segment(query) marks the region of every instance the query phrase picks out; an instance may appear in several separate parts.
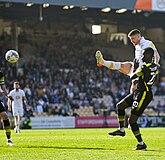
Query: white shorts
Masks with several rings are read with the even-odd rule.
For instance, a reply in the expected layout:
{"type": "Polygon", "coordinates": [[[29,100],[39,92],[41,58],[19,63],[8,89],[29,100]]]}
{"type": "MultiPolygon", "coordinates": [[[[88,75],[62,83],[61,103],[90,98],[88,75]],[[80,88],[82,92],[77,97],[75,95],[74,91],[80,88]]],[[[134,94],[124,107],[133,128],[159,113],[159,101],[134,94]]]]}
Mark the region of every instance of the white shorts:
{"type": "Polygon", "coordinates": [[[23,114],[23,108],[12,108],[13,116],[21,116],[22,118],[23,114]]]}

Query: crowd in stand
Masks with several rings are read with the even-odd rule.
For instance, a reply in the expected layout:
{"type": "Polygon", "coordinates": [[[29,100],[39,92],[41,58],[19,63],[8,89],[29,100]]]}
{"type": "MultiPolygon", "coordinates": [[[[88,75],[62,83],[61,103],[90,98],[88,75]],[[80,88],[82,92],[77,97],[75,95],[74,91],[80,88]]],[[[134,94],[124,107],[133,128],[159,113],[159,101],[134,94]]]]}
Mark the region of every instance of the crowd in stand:
{"type": "MultiPolygon", "coordinates": [[[[94,114],[99,114],[99,108],[102,107],[106,108],[110,112],[116,110],[115,105],[118,101],[129,93],[129,88],[130,84],[129,77],[124,75],[117,71],[113,71],[97,67],[95,57],[96,46],[94,41],[89,37],[84,38],[77,34],[67,35],[56,34],[53,39],[48,39],[44,41],[37,40],[33,41],[28,36],[25,32],[19,36],[19,52],[22,58],[20,61],[18,66],[10,64],[2,60],[2,69],[5,74],[6,84],[10,91],[12,88],[13,81],[18,80],[20,83],[21,87],[25,92],[30,106],[34,114],[30,115],[38,115],[42,114],[51,115],[78,116],[78,114],[74,111],[81,106],[85,107],[94,106],[94,114]]],[[[7,42],[10,40],[9,36],[1,35],[0,42],[0,50],[4,53],[9,47],[7,42]]],[[[162,83],[158,82],[154,87],[154,91],[155,95],[163,95],[165,92],[165,87],[163,81],[162,83]]],[[[105,53],[106,56],[113,60],[113,56],[108,53],[105,53]]]]}

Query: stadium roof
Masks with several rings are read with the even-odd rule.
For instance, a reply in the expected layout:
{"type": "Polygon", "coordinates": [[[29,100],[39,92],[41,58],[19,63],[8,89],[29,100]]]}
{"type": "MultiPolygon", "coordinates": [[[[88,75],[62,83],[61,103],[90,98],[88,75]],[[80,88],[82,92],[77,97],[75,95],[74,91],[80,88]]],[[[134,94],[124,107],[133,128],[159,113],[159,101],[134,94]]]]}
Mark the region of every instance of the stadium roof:
{"type": "Polygon", "coordinates": [[[42,4],[47,3],[51,5],[69,5],[67,6],[73,5],[79,7],[84,6],[94,8],[102,8],[109,7],[113,9],[116,9],[123,8],[131,10],[133,9],[136,2],[136,0],[130,0],[132,1],[128,0],[0,0],[0,1],[5,2],[9,2],[26,3],[31,3],[29,2],[36,4],[42,4]]]}
{"type": "MultiPolygon", "coordinates": [[[[0,18],[18,20],[30,18],[38,18],[41,14],[46,19],[57,20],[59,16],[72,19],[82,19],[82,21],[87,20],[94,21],[97,23],[115,23],[123,21],[123,23],[129,22],[135,25],[139,24],[143,24],[148,25],[152,23],[156,26],[161,26],[164,28],[165,19],[164,12],[151,12],[147,10],[147,3],[140,3],[145,0],[139,0],[138,1],[134,0],[31,0],[31,4],[29,0],[0,0],[0,18]],[[131,5],[135,5],[136,9],[131,9],[131,5]],[[106,14],[102,9],[109,9],[106,14]],[[117,11],[127,9],[120,14],[120,13],[117,11]],[[44,7],[45,3],[49,3],[48,7],[44,7]],[[91,7],[83,5],[88,5],[89,3],[91,7]],[[139,9],[143,7],[146,10],[139,9]],[[63,9],[66,5],[67,9],[63,9]],[[107,4],[111,5],[109,8],[107,4]],[[130,7],[126,9],[125,6],[130,7]],[[32,6],[28,6],[29,3],[32,6]],[[129,1],[129,5],[127,6],[127,5],[129,1]],[[125,2],[123,5],[123,1],[125,2]]],[[[144,2],[150,1],[146,0],[144,2]]],[[[152,6],[150,5],[148,8],[152,6]]],[[[154,1],[160,1],[156,0],[154,1]]]]}
{"type": "Polygon", "coordinates": [[[5,2],[26,3],[43,4],[48,4],[52,5],[63,6],[67,5],[68,6],[73,5],[79,7],[86,6],[84,7],[95,8],[106,8],[108,7],[112,9],[126,9],[130,10],[139,9],[149,11],[156,11],[165,12],[165,0],[0,0],[0,2],[5,2]]]}

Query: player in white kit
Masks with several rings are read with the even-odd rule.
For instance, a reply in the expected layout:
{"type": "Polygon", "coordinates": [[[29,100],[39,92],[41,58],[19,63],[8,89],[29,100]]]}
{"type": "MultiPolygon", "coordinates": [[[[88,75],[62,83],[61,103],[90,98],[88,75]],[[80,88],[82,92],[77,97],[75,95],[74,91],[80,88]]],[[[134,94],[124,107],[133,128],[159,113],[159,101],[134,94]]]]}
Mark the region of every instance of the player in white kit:
{"type": "MultiPolygon", "coordinates": [[[[160,66],[159,63],[160,57],[158,52],[155,46],[152,41],[147,40],[143,37],[142,37],[140,32],[138,29],[134,29],[129,32],[128,36],[132,43],[135,47],[135,55],[134,62],[126,61],[128,62],[120,62],[104,60],[101,52],[99,51],[96,52],[96,57],[97,63],[102,65],[108,68],[108,69],[117,70],[118,70],[123,73],[127,75],[131,76],[132,74],[137,68],[142,66],[143,64],[142,57],[144,49],[148,48],[152,48],[154,51],[154,56],[155,58],[154,63],[160,66]]],[[[136,85],[133,83],[132,82],[131,91],[131,92],[135,90],[136,89],[136,85]]]]}
{"type": "MultiPolygon", "coordinates": [[[[143,37],[141,35],[140,31],[136,29],[135,29],[131,31],[130,31],[128,35],[129,38],[135,47],[135,55],[134,62],[120,62],[110,61],[104,60],[101,52],[99,51],[96,52],[96,57],[97,63],[102,65],[110,69],[117,70],[118,70],[123,73],[128,75],[131,77],[134,72],[135,72],[137,68],[141,67],[144,63],[142,59],[143,59],[143,54],[144,50],[148,48],[152,48],[154,52],[154,63],[158,65],[156,66],[160,66],[159,63],[160,57],[156,48],[152,41],[147,40],[143,37]]],[[[135,90],[136,92],[138,81],[138,79],[133,79],[131,85],[131,90],[130,88],[131,93],[124,98],[119,102],[118,102],[116,106],[118,114],[119,127],[116,131],[108,133],[110,134],[108,135],[117,136],[125,136],[124,125],[125,109],[132,106],[132,105],[134,101],[133,98],[135,90]]],[[[133,133],[138,141],[138,144],[136,148],[134,149],[137,150],[146,149],[147,146],[145,144],[142,139],[137,122],[138,116],[132,113],[129,119],[129,123],[131,127],[133,133]]]]}
{"type": "Polygon", "coordinates": [[[16,133],[20,133],[20,130],[21,122],[24,112],[23,103],[23,101],[27,108],[28,105],[27,100],[25,94],[25,92],[21,89],[20,88],[19,82],[14,82],[14,89],[10,91],[9,96],[12,96],[14,100],[15,101],[10,101],[12,100],[8,99],[8,110],[11,111],[11,106],[12,108],[12,112],[14,117],[15,127],[14,129],[16,133]]]}

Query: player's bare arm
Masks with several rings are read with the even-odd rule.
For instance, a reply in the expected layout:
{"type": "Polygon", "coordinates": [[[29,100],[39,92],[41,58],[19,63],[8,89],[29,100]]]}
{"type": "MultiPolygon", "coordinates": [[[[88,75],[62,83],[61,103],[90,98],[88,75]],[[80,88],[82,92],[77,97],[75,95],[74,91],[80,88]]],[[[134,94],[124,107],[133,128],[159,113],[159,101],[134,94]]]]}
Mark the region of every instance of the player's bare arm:
{"type": "Polygon", "coordinates": [[[12,96],[8,96],[8,93],[6,89],[5,85],[1,85],[1,89],[2,89],[4,95],[7,97],[12,101],[13,101],[13,100],[12,96]]]}
{"type": "Polygon", "coordinates": [[[11,111],[11,100],[9,98],[7,102],[8,107],[8,111],[11,111]]]}
{"type": "Polygon", "coordinates": [[[95,57],[96,56],[97,63],[102,65],[108,68],[108,69],[117,70],[124,74],[129,74],[133,64],[132,62],[120,62],[110,61],[104,60],[103,56],[101,52],[102,51],[96,51],[95,57]]]}
{"type": "Polygon", "coordinates": [[[154,52],[155,62],[154,60],[155,64],[158,64],[156,65],[160,66],[159,62],[160,60],[160,56],[157,50],[154,50],[154,52]]]}
{"type": "Polygon", "coordinates": [[[28,102],[26,97],[23,97],[24,105],[25,103],[26,108],[29,107],[28,102]]]}

